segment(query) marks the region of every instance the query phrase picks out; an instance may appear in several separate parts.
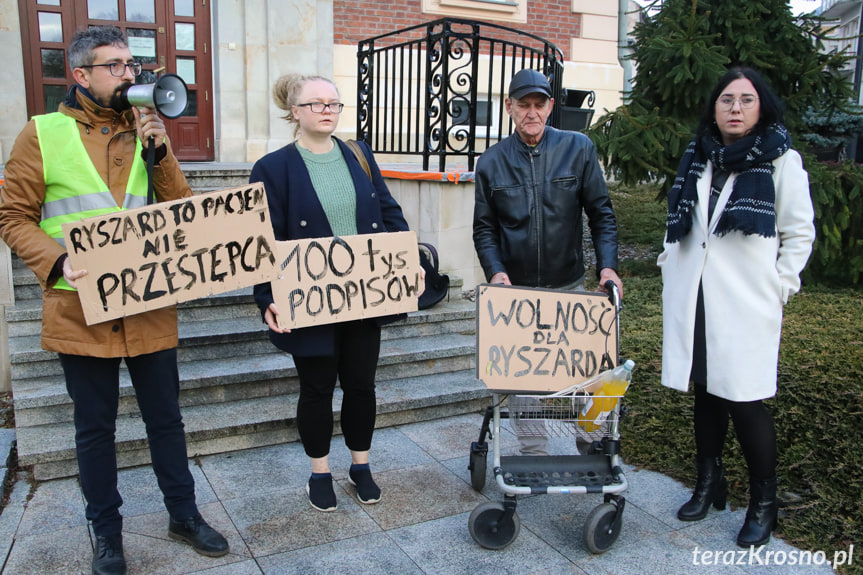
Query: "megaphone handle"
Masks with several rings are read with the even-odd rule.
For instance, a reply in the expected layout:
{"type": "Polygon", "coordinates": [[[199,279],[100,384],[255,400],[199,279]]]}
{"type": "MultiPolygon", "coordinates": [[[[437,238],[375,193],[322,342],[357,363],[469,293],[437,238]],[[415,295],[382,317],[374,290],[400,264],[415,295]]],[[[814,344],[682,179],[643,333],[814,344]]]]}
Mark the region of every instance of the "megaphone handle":
{"type": "Polygon", "coordinates": [[[148,140],[147,157],[147,162],[146,166],[147,172],[147,205],[150,205],[154,203],[153,174],[153,170],[155,162],[155,140],[154,136],[149,136],[148,140]]]}

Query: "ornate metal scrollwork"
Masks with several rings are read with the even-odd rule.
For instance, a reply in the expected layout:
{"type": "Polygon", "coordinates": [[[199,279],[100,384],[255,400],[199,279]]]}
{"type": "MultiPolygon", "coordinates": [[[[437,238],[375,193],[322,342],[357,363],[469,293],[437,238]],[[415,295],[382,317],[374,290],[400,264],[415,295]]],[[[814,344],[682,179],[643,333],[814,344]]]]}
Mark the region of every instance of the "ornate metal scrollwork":
{"type": "MultiPolygon", "coordinates": [[[[448,157],[467,157],[468,169],[472,170],[477,155],[477,120],[482,115],[482,126],[487,127],[483,149],[512,130],[512,125],[502,113],[492,118],[493,103],[502,106],[509,78],[519,69],[529,67],[547,74],[556,97],[562,93],[563,53],[552,44],[539,37],[497,24],[454,18],[445,18],[361,41],[358,51],[357,116],[357,137],[369,142],[375,152],[421,155],[426,171],[431,157],[439,157],[440,171],[444,170],[448,157]]],[[[559,119],[552,113],[551,125],[559,125],[559,119]]]]}
{"type": "Polygon", "coordinates": [[[372,104],[371,71],[371,67],[372,45],[365,51],[362,44],[358,53],[358,73],[357,96],[357,139],[371,142],[371,133],[370,128],[372,104]]]}

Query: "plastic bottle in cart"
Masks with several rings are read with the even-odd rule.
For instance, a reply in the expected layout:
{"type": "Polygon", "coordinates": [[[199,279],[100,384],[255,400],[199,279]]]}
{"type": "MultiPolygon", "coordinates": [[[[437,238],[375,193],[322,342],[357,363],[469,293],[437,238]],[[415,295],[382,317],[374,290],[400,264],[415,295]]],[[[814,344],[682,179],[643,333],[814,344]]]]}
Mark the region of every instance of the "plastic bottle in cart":
{"type": "Polygon", "coordinates": [[[636,363],[632,360],[627,360],[622,364],[603,373],[601,380],[602,386],[600,392],[587,403],[581,413],[578,422],[586,431],[593,432],[600,428],[617,404],[619,398],[623,396],[631,382],[633,368],[636,363]]]}

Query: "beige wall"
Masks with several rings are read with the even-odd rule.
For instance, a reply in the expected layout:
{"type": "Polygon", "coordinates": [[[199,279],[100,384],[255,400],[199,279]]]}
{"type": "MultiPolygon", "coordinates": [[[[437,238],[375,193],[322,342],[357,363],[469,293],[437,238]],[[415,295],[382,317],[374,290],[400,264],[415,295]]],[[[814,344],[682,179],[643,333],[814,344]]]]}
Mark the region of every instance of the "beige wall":
{"type": "Polygon", "coordinates": [[[514,0],[510,2],[498,4],[481,0],[422,0],[422,7],[423,13],[435,15],[441,17],[455,17],[467,19],[486,20],[493,14],[496,21],[504,22],[509,25],[527,22],[528,0],[514,0]]]}
{"type": "Polygon", "coordinates": [[[572,0],[573,11],[583,13],[582,30],[582,37],[571,39],[571,60],[565,63],[563,87],[587,90],[593,90],[596,94],[594,121],[602,115],[605,109],[613,109],[621,105],[624,73],[618,59],[618,2],[614,0],[572,0]]]}
{"type": "Polygon", "coordinates": [[[386,183],[394,198],[399,202],[410,228],[417,232],[418,240],[433,244],[438,249],[441,271],[463,279],[463,289],[468,290],[485,280],[473,247],[472,226],[474,195],[473,181],[455,184],[447,182],[428,182],[408,180],[399,180],[388,178],[386,183]]]}
{"type": "Polygon", "coordinates": [[[332,76],[333,64],[333,0],[246,0],[234,2],[213,2],[213,44],[216,48],[214,54],[216,147],[217,162],[251,162],[293,140],[291,131],[271,97],[271,87],[279,76],[291,72],[332,76]]]}

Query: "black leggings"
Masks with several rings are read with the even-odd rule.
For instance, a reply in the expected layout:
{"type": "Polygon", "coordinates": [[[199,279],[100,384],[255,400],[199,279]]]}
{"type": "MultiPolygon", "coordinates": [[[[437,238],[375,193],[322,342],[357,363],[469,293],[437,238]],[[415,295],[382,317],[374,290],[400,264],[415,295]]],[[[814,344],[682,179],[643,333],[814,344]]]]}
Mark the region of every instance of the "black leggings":
{"type": "Polygon", "coordinates": [[[749,402],[735,402],[709,394],[703,385],[695,384],[694,422],[697,453],[699,457],[721,457],[728,428],[729,416],[733,421],[735,431],[743,452],[752,480],[765,480],[774,476],[777,462],[776,434],[772,417],[761,400],[749,402]]]}
{"type": "Polygon", "coordinates": [[[337,379],[343,391],[341,411],[341,427],[346,446],[352,451],[366,451],[370,449],[376,415],[375,376],[380,347],[380,328],[374,320],[337,323],[334,356],[293,356],[300,382],[300,395],[297,407],[297,421],[298,431],[306,453],[310,458],[320,458],[329,454],[334,423],[332,401],[337,379]]]}

